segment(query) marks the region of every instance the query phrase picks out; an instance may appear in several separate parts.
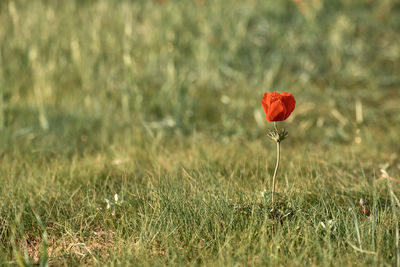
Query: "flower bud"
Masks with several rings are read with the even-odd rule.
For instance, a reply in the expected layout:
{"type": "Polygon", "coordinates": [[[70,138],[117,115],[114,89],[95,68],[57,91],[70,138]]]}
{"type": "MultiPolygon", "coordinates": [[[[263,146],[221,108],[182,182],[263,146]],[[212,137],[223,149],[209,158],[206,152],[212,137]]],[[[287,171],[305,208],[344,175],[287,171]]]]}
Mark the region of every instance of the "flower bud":
{"type": "Polygon", "coordinates": [[[370,216],[371,213],[370,210],[369,210],[365,208],[362,210],[362,214],[366,216],[370,216]]]}

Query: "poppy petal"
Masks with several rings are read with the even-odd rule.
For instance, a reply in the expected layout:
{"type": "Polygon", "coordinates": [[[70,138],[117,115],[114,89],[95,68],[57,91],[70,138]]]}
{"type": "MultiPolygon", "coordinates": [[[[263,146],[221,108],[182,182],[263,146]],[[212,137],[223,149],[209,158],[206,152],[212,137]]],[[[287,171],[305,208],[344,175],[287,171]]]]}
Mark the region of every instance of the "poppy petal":
{"type": "Polygon", "coordinates": [[[271,104],[267,118],[268,121],[280,121],[285,120],[286,110],[285,106],[282,101],[280,101],[279,99],[275,101],[271,103],[271,104]]]}
{"type": "Polygon", "coordinates": [[[295,107],[296,103],[296,101],[293,95],[289,93],[284,92],[280,94],[281,98],[281,100],[284,104],[286,108],[286,110],[285,119],[289,117],[289,116],[293,111],[295,107]]]}
{"type": "Polygon", "coordinates": [[[270,102],[268,101],[269,95],[270,93],[268,92],[266,93],[265,93],[261,102],[261,104],[263,108],[266,115],[266,119],[267,117],[267,116],[269,109],[270,105],[269,104],[270,102]]]}

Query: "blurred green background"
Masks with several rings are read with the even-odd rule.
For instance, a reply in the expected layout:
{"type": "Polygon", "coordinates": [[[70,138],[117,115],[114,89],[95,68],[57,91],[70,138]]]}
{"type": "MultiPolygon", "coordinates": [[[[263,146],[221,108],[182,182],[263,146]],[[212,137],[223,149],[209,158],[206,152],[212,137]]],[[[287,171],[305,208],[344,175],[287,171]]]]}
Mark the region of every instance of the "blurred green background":
{"type": "Polygon", "coordinates": [[[114,142],[120,136],[154,133],[158,132],[187,135],[202,133],[221,138],[229,138],[243,135],[247,138],[263,138],[266,125],[262,109],[259,103],[265,91],[289,91],[295,95],[298,105],[287,126],[294,131],[291,138],[312,143],[353,142],[355,129],[367,126],[367,135],[374,135],[373,131],[385,134],[385,138],[367,140],[392,145],[396,140],[397,131],[392,130],[400,121],[398,109],[400,80],[400,4],[396,1],[320,1],[215,1],[7,1],[0,3],[0,58],[1,118],[2,136],[17,135],[40,128],[55,136],[57,141],[70,143],[82,131],[87,133],[89,139],[102,138],[105,143],[114,142]],[[362,113],[356,118],[357,104],[362,113]]]}
{"type": "MultiPolygon", "coordinates": [[[[62,1],[40,0],[0,0],[0,204],[0,217],[3,221],[0,238],[4,255],[0,259],[10,259],[9,242],[12,225],[19,225],[19,209],[27,232],[40,236],[31,206],[36,207],[45,224],[54,226],[53,233],[68,237],[76,225],[81,225],[80,234],[87,233],[94,227],[110,227],[124,243],[127,231],[132,236],[142,236],[141,229],[134,228],[128,218],[124,226],[111,226],[113,217],[103,221],[101,212],[97,208],[105,195],[123,191],[132,204],[124,212],[139,224],[141,219],[136,217],[139,198],[171,203],[161,197],[154,197],[153,188],[189,201],[181,186],[194,189],[213,196],[239,199],[243,192],[249,196],[263,189],[273,167],[276,147],[266,139],[266,131],[273,126],[266,122],[260,102],[265,91],[290,91],[297,100],[296,108],[288,120],[279,124],[288,130],[290,135],[283,145],[283,168],[280,188],[289,192],[310,192],[317,195],[324,192],[335,201],[338,192],[358,197],[354,192],[372,193],[372,177],[378,178],[378,167],[384,167],[395,179],[400,172],[399,152],[400,112],[400,2],[396,0],[304,0],[282,1],[249,0],[243,1],[215,0],[124,0],[108,1],[74,0],[62,1]],[[171,183],[171,187],[157,187],[164,183],[171,183]],[[101,219],[91,221],[92,216],[101,219]]],[[[383,233],[379,252],[393,259],[393,243],[386,243],[383,233]]],[[[318,244],[310,233],[310,254],[318,244]]],[[[342,245],[333,244],[338,254],[343,253],[342,245]]],[[[183,242],[191,229],[176,238],[183,242]]],[[[154,209],[152,214],[161,218],[160,209],[154,209]]],[[[172,242],[168,234],[160,242],[172,242]]],[[[203,199],[204,195],[188,194],[194,198],[203,199]]],[[[187,253],[186,247],[173,253],[187,253]]],[[[335,261],[337,254],[331,253],[329,259],[335,261]]],[[[198,240],[187,238],[188,245],[198,240]]],[[[378,193],[386,192],[384,188],[378,188],[378,193]]],[[[200,243],[206,237],[199,234],[200,243]]],[[[315,259],[327,251],[321,250],[315,259]]],[[[199,207],[191,201],[188,206],[199,207]]],[[[325,211],[324,205],[316,213],[325,211]]],[[[185,214],[177,220],[186,220],[185,214]]],[[[197,220],[188,225],[197,226],[197,220]]]]}

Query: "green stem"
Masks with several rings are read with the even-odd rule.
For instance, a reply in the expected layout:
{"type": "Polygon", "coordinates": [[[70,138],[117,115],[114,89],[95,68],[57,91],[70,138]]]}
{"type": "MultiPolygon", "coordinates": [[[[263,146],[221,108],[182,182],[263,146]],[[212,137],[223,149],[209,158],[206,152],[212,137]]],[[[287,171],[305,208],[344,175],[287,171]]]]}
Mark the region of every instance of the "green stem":
{"type": "MultiPolygon", "coordinates": [[[[277,149],[276,164],[273,176],[272,193],[272,203],[274,203],[275,184],[276,177],[279,165],[280,157],[280,141],[278,141],[276,142],[277,146],[277,149]]],[[[276,122],[274,122],[274,126],[276,131],[278,132],[277,126],[276,122]]]]}

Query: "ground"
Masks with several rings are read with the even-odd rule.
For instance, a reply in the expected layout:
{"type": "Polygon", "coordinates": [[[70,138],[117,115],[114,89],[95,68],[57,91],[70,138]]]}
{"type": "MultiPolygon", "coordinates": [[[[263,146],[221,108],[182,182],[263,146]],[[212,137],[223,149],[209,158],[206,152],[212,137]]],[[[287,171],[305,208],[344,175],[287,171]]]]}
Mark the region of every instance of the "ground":
{"type": "Polygon", "coordinates": [[[2,0],[0,4],[0,163],[0,261],[1,265],[163,265],[224,265],[288,266],[311,265],[332,266],[399,265],[400,121],[400,5],[396,0],[376,1],[361,0],[347,1],[298,0],[294,1],[229,0],[89,1],[2,0]],[[292,92],[298,104],[289,119],[278,124],[288,130],[289,136],[282,144],[282,158],[277,180],[278,201],[272,205],[270,195],[272,174],[275,162],[275,144],[265,137],[274,126],[265,120],[260,101],[265,91],[292,92]],[[362,214],[359,198],[365,198],[371,216],[362,214]]]}

